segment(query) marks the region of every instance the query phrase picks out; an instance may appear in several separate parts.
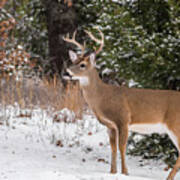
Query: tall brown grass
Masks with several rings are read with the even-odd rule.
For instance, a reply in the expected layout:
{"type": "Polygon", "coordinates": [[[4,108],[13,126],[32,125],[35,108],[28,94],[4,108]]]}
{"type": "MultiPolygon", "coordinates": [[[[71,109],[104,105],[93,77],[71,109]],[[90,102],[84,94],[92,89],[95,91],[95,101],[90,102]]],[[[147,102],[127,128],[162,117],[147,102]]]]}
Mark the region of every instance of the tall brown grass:
{"type": "Polygon", "coordinates": [[[43,83],[46,87],[48,92],[50,93],[48,97],[49,103],[55,110],[64,109],[62,108],[67,108],[75,113],[78,118],[81,118],[82,116],[83,110],[85,106],[85,102],[80,90],[79,85],[78,83],[74,83],[70,81],[69,81],[65,87],[64,86],[59,78],[58,79],[55,75],[53,79],[49,81],[45,78],[43,79],[43,83]]]}
{"type": "Polygon", "coordinates": [[[67,108],[71,110],[75,113],[78,118],[82,117],[83,110],[85,106],[85,102],[81,94],[78,83],[73,84],[75,83],[68,82],[67,86],[65,88],[63,85],[60,79],[55,76],[53,79],[49,80],[46,78],[41,79],[39,78],[34,79],[30,78],[19,78],[18,80],[16,76],[14,76],[5,75],[0,77],[0,104],[5,105],[14,105],[16,102],[22,109],[25,108],[32,108],[39,107],[43,109],[45,109],[51,107],[54,111],[58,111],[64,108],[67,108]]]}

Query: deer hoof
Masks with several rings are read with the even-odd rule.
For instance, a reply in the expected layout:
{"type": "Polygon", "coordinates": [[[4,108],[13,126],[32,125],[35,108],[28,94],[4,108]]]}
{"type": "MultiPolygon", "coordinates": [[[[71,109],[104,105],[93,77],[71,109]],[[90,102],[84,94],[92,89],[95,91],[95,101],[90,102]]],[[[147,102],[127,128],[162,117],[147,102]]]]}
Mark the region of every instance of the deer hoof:
{"type": "Polygon", "coordinates": [[[116,174],[117,172],[117,170],[115,169],[111,169],[110,173],[112,174],[116,174]]]}
{"type": "Polygon", "coordinates": [[[122,174],[127,175],[129,175],[128,171],[126,170],[128,169],[124,170],[123,169],[122,174]]]}
{"type": "Polygon", "coordinates": [[[174,180],[174,178],[169,177],[165,180],[174,180]]]}
{"type": "Polygon", "coordinates": [[[166,180],[174,180],[174,178],[170,176],[168,176],[166,180]]]}
{"type": "Polygon", "coordinates": [[[123,172],[125,173],[121,173],[127,176],[130,174],[127,172],[123,172]]]}

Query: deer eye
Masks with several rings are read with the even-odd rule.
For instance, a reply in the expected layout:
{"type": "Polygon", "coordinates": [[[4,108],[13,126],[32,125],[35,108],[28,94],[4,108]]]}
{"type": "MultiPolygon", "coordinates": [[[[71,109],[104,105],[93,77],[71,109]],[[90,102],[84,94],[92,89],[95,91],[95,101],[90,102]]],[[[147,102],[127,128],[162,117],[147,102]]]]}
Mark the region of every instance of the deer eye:
{"type": "Polygon", "coordinates": [[[82,68],[82,69],[86,67],[86,65],[84,64],[80,64],[80,68],[82,68]]]}

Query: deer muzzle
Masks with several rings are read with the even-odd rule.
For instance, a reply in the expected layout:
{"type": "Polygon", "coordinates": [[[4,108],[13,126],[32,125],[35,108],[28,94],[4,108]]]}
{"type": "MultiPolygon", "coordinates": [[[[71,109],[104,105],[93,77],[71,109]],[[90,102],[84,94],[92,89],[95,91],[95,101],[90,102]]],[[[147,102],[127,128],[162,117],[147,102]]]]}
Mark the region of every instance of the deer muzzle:
{"type": "Polygon", "coordinates": [[[73,80],[73,74],[71,70],[67,68],[65,72],[63,74],[63,79],[68,80],[73,80]]]}

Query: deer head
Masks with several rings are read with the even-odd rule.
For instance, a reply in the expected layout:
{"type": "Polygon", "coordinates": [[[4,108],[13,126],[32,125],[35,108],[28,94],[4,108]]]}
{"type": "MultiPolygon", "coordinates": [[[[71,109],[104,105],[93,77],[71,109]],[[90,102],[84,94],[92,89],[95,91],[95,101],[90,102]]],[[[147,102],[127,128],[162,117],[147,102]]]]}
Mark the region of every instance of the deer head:
{"type": "Polygon", "coordinates": [[[68,35],[62,39],[70,43],[72,43],[79,47],[81,50],[81,54],[79,55],[73,51],[71,50],[69,50],[69,56],[73,64],[72,66],[66,69],[67,72],[70,79],[75,80],[79,80],[81,85],[87,85],[89,81],[88,76],[89,78],[89,75],[95,67],[96,63],[96,55],[99,54],[102,49],[104,45],[104,36],[102,32],[101,32],[99,28],[96,28],[99,32],[101,36],[101,39],[97,39],[91,32],[87,31],[85,31],[89,36],[90,38],[99,44],[101,46],[89,55],[85,55],[85,42],[84,45],[82,45],[75,40],[76,32],[74,32],[72,38],[69,38],[69,35],[68,35]]]}

